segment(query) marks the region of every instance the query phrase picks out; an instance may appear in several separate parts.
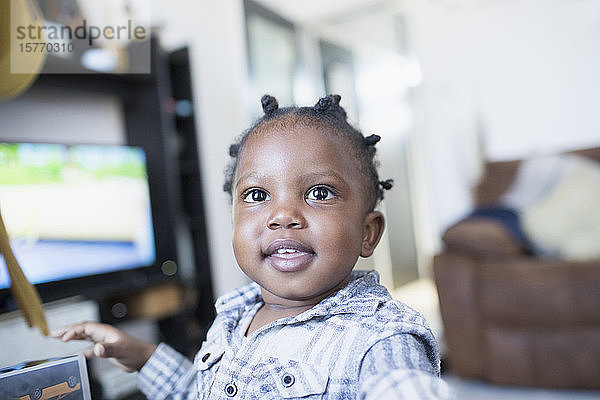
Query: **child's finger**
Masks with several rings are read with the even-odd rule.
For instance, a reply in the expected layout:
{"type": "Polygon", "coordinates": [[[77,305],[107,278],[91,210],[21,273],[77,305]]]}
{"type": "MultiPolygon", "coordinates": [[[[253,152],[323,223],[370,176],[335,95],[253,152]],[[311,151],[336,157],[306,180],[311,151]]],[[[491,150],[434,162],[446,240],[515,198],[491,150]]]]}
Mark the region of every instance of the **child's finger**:
{"type": "Polygon", "coordinates": [[[58,333],[57,337],[63,341],[67,342],[68,341],[76,339],[87,339],[83,336],[84,328],[79,325],[73,325],[63,329],[58,333]]]}
{"type": "Polygon", "coordinates": [[[99,335],[94,333],[97,329],[96,324],[91,322],[85,322],[81,323],[75,324],[68,326],[55,330],[50,333],[51,336],[59,339],[66,342],[72,340],[83,340],[98,341],[98,338],[94,337],[99,335]]]}
{"type": "Polygon", "coordinates": [[[104,344],[100,343],[96,343],[93,348],[93,352],[96,357],[102,358],[111,357],[110,352],[104,344]]]}
{"type": "Polygon", "coordinates": [[[57,338],[61,338],[66,331],[67,329],[67,327],[63,327],[51,331],[49,334],[52,337],[57,338]]]}
{"type": "Polygon", "coordinates": [[[96,358],[94,357],[103,358],[109,357],[108,353],[105,348],[104,344],[98,343],[96,343],[80,351],[78,354],[82,355],[87,359],[96,358]]]}
{"type": "Polygon", "coordinates": [[[95,356],[94,351],[94,346],[90,346],[86,348],[78,353],[82,355],[87,359],[93,358],[95,356]]]}

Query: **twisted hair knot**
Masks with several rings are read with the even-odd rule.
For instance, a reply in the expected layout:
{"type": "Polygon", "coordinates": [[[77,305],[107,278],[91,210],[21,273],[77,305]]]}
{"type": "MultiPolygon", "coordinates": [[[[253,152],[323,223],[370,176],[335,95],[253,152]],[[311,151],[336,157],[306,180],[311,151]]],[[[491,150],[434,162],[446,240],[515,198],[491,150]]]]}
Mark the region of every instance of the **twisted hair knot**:
{"type": "Polygon", "coordinates": [[[384,181],[380,181],[379,184],[381,185],[382,189],[386,190],[390,190],[393,186],[393,179],[388,179],[384,181]]]}
{"type": "Polygon", "coordinates": [[[365,145],[368,146],[372,146],[379,142],[381,138],[379,135],[373,134],[369,136],[364,138],[363,140],[365,145]]]}
{"type": "Polygon", "coordinates": [[[235,144],[231,144],[229,148],[229,153],[230,157],[234,157],[234,158],[238,156],[240,145],[236,143],[235,144]]]}
{"type": "Polygon", "coordinates": [[[333,95],[329,95],[325,97],[320,98],[319,101],[315,104],[314,109],[319,113],[323,113],[327,111],[331,110],[335,108],[339,108],[339,104],[341,99],[340,95],[335,94],[333,95]]]}
{"type": "Polygon", "coordinates": [[[279,106],[278,102],[275,97],[266,94],[262,96],[261,100],[262,108],[264,112],[267,116],[271,115],[276,111],[278,110],[279,106]]]}

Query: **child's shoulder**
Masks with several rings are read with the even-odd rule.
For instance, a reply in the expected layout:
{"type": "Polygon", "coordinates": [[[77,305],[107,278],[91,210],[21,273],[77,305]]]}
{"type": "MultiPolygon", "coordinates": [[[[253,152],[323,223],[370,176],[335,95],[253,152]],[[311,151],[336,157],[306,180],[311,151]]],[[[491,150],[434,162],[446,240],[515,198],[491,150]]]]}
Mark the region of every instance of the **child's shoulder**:
{"type": "MultiPolygon", "coordinates": [[[[379,283],[379,274],[375,271],[355,271],[353,274],[355,289],[350,291],[350,295],[347,301],[350,304],[354,304],[356,308],[364,310],[364,317],[361,322],[373,324],[374,329],[381,330],[409,331],[406,333],[424,333],[430,331],[427,321],[419,312],[402,302],[393,298],[385,287],[379,283]]],[[[349,286],[353,285],[352,279],[349,286]]]]}

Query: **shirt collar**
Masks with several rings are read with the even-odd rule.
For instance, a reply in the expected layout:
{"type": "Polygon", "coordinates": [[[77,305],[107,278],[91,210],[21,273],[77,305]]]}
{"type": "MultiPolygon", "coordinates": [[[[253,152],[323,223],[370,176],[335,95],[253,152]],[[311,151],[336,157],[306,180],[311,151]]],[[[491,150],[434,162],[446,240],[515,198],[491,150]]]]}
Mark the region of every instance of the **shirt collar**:
{"type": "Polygon", "coordinates": [[[262,299],[259,285],[253,282],[245,286],[236,289],[218,298],[215,304],[216,311],[217,313],[228,312],[243,309],[256,303],[262,301],[262,299]]]}
{"type": "MultiPolygon", "coordinates": [[[[312,308],[295,317],[295,321],[304,321],[318,316],[336,314],[351,313],[363,315],[373,315],[381,301],[392,298],[386,289],[379,284],[379,275],[375,270],[370,271],[352,271],[349,284],[328,297],[312,308]]],[[[251,283],[219,298],[215,305],[217,313],[240,311],[262,301],[259,284],[251,283]]]]}

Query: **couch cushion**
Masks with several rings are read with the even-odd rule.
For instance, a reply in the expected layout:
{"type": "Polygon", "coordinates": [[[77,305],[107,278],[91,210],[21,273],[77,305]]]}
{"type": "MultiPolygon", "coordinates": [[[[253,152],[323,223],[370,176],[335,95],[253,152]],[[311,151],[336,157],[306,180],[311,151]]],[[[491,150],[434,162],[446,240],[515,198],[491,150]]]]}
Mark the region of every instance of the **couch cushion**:
{"type": "Polygon", "coordinates": [[[582,260],[600,258],[600,165],[583,157],[571,156],[563,156],[560,166],[555,174],[558,179],[553,183],[551,188],[536,201],[522,208],[522,224],[525,232],[538,254],[553,257],[570,260],[582,260]]]}
{"type": "Polygon", "coordinates": [[[572,166],[579,157],[572,155],[551,155],[549,156],[538,156],[524,161],[520,164],[515,178],[512,184],[509,188],[502,196],[499,202],[506,206],[519,211],[525,211],[547,196],[556,186],[572,166]]]}
{"type": "Polygon", "coordinates": [[[467,253],[478,258],[504,258],[522,254],[523,250],[518,241],[504,224],[496,219],[483,217],[472,217],[460,221],[448,229],[444,234],[442,238],[448,250],[452,250],[467,253]]]}

